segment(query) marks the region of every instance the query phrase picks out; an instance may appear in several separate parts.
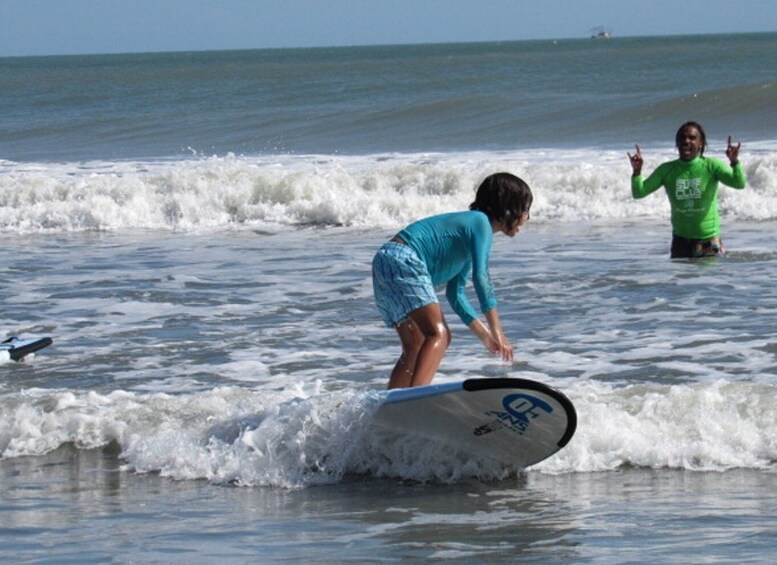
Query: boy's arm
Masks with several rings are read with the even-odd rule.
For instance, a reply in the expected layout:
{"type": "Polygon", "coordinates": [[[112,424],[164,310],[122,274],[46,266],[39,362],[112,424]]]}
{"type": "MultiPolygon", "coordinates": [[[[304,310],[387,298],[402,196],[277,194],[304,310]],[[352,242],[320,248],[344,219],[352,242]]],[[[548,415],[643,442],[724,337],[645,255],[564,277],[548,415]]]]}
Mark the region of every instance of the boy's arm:
{"type": "Polygon", "coordinates": [[[716,161],[715,177],[724,184],[735,189],[741,189],[745,187],[746,183],[746,176],[739,160],[739,152],[742,144],[738,141],[737,145],[733,145],[731,136],[728,136],[726,155],[729,161],[728,167],[721,161],[716,161]]]}
{"type": "Polygon", "coordinates": [[[485,326],[480,319],[474,319],[468,326],[490,352],[496,355],[500,355],[504,361],[513,361],[513,349],[512,345],[503,333],[498,313],[496,308],[493,308],[486,313],[488,327],[485,326]]]}
{"type": "Polygon", "coordinates": [[[738,142],[737,145],[733,145],[731,136],[728,136],[726,155],[729,161],[729,167],[726,167],[724,163],[719,161],[717,162],[718,166],[715,172],[715,176],[719,181],[728,186],[737,189],[741,189],[745,187],[746,183],[746,176],[738,157],[742,142],[738,142]]]}
{"type": "Polygon", "coordinates": [[[664,172],[667,164],[663,163],[657,169],[644,180],[641,174],[637,174],[631,177],[631,189],[633,198],[638,199],[642,198],[654,192],[659,188],[664,185],[664,172]]]}
{"type": "Polygon", "coordinates": [[[741,189],[745,188],[746,182],[746,176],[741,163],[738,161],[730,167],[721,162],[718,172],[718,180],[728,186],[737,189],[741,189]]]}
{"type": "Polygon", "coordinates": [[[649,182],[643,180],[642,173],[642,168],[644,162],[639,145],[637,143],[635,154],[627,153],[632,168],[631,189],[633,198],[637,199],[642,198],[653,192],[661,186],[660,177],[657,176],[655,171],[648,179],[649,182]]]}

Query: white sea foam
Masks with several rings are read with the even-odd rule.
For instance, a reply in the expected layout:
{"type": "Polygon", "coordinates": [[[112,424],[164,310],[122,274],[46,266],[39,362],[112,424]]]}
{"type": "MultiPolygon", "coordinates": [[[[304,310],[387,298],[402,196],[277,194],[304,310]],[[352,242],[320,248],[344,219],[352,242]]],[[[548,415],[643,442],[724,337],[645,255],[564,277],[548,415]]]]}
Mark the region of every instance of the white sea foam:
{"type": "MultiPolygon", "coordinates": [[[[176,396],[115,391],[110,393],[33,390],[1,397],[0,456],[9,457],[44,454],[66,443],[83,448],[98,448],[114,442],[120,445],[127,468],[140,472],[158,472],[177,479],[205,479],[214,482],[294,488],[341,481],[350,472],[418,480],[456,481],[467,477],[500,478],[520,471],[504,464],[478,462],[452,454],[443,445],[436,449],[427,442],[384,440],[369,427],[375,393],[353,391],[325,392],[318,383],[288,388],[284,392],[227,387],[176,396]]],[[[566,391],[576,404],[580,418],[577,434],[563,451],[534,467],[535,472],[556,473],[607,471],[627,466],[701,470],[719,470],[735,468],[774,469],[777,453],[777,386],[719,380],[687,385],[639,385],[620,387],[594,382],[573,383],[566,391]]]]}
{"type": "MultiPolygon", "coordinates": [[[[582,220],[668,216],[668,203],[661,195],[634,202],[629,189],[630,168],[624,152],[541,150],[491,153],[395,154],[364,156],[206,157],[183,161],[26,164],[0,161],[0,231],[15,233],[73,231],[151,229],[175,231],[210,231],[308,224],[377,227],[397,227],[419,217],[467,207],[481,178],[504,169],[524,178],[535,191],[534,221],[572,222],[582,220]]],[[[742,220],[768,220],[777,218],[777,154],[766,144],[742,155],[749,181],[746,191],[721,188],[720,207],[724,217],[742,220]]],[[[674,156],[668,148],[645,149],[646,169],[674,156]]]]}

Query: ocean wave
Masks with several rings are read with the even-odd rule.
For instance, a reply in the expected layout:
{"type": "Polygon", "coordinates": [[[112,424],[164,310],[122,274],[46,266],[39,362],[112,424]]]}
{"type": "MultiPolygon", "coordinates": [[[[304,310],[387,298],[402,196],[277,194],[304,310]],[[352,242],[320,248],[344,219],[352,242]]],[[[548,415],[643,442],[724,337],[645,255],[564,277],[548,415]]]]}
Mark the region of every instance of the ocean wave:
{"type": "MultiPolygon", "coordinates": [[[[514,476],[524,471],[505,461],[473,461],[442,446],[436,449],[426,441],[394,439],[383,441],[368,425],[377,405],[375,392],[354,390],[334,392],[322,391],[319,382],[272,391],[225,387],[189,394],[141,394],[117,390],[104,395],[96,392],[34,389],[0,396],[0,458],[44,455],[66,444],[89,450],[118,445],[125,470],[157,473],[177,479],[204,479],[214,483],[291,488],[337,483],[354,474],[419,481],[456,482],[474,476],[488,480],[514,476]]],[[[550,474],[617,470],[624,467],[666,468],[703,471],[739,468],[773,470],[777,461],[777,389],[770,383],[719,381],[677,385],[643,384],[621,387],[593,381],[580,381],[565,390],[576,405],[579,420],[577,433],[567,447],[531,469],[550,474]]]]}
{"type": "MultiPolygon", "coordinates": [[[[0,160],[0,233],[43,233],[147,229],[167,231],[239,230],[270,226],[291,227],[302,225],[395,228],[425,215],[466,208],[472,200],[476,186],[486,175],[505,169],[524,178],[536,192],[532,221],[574,222],[584,220],[644,217],[668,218],[668,203],[661,195],[634,202],[630,195],[629,180],[630,171],[625,151],[565,150],[460,153],[386,154],[359,157],[314,155],[275,157],[212,156],[173,161],[126,161],[71,163],[18,163],[0,160]]],[[[720,206],[723,218],[755,221],[777,219],[777,151],[767,145],[744,148],[743,159],[749,183],[745,191],[721,189],[720,206]]],[[[673,157],[671,148],[643,148],[648,168],[673,157]]],[[[711,147],[710,154],[720,153],[720,147],[711,147]]]]}
{"type": "Polygon", "coordinates": [[[593,127],[597,129],[616,129],[628,127],[641,133],[637,135],[655,138],[663,129],[664,135],[671,136],[679,124],[691,119],[701,120],[708,133],[715,132],[721,135],[744,136],[771,139],[770,126],[764,120],[764,116],[774,115],[777,110],[777,84],[771,82],[757,83],[705,89],[662,96],[612,111],[593,127]]]}

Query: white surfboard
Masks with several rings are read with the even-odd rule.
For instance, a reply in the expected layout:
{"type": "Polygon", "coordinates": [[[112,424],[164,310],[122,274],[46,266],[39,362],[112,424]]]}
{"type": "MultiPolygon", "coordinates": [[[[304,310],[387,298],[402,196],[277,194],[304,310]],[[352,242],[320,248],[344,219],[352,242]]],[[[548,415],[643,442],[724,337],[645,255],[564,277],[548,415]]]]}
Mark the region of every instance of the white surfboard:
{"type": "Polygon", "coordinates": [[[388,391],[375,416],[375,424],[381,428],[445,445],[469,456],[505,462],[524,468],[546,459],[568,444],[576,430],[577,416],[572,402],[560,391],[536,381],[513,378],[475,378],[462,381],[388,391]]]}
{"type": "Polygon", "coordinates": [[[0,351],[6,351],[12,360],[19,361],[28,355],[52,344],[53,340],[49,337],[27,338],[28,339],[13,336],[0,343],[0,351]]]}

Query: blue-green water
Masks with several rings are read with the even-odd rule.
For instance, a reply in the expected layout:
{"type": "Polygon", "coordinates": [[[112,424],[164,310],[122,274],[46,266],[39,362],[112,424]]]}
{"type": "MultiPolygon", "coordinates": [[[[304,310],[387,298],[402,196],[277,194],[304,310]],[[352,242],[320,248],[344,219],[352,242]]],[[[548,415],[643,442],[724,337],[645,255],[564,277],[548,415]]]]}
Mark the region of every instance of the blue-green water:
{"type": "Polygon", "coordinates": [[[773,117],[777,112],[777,34],[626,38],[609,41],[575,40],[407,46],[0,59],[0,156],[12,160],[76,160],[178,157],[232,153],[250,155],[273,153],[369,154],[383,152],[490,150],[542,147],[609,147],[670,140],[678,125],[690,118],[705,124],[713,137],[731,133],[750,141],[774,140],[773,117]]]}

